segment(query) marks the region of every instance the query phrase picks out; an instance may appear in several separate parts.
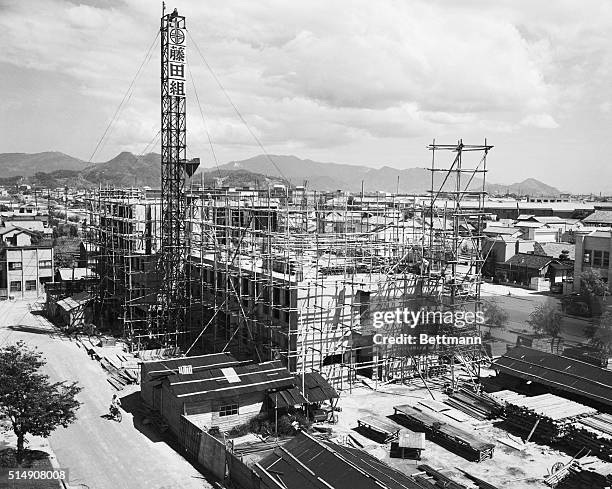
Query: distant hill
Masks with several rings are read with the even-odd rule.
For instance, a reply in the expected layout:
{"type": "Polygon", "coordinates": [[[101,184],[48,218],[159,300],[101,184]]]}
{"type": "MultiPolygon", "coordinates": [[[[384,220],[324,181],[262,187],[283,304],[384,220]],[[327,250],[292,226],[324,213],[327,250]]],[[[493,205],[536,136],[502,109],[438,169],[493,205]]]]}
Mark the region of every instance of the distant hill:
{"type": "MultiPolygon", "coordinates": [[[[269,175],[283,176],[291,180],[294,185],[302,185],[304,181],[308,181],[308,188],[329,191],[340,189],[356,192],[361,190],[362,182],[366,191],[397,192],[399,178],[399,191],[403,193],[421,193],[431,189],[431,172],[425,168],[411,168],[401,170],[386,166],[377,169],[364,166],[332,163],[323,163],[291,156],[273,155],[260,155],[241,161],[233,161],[219,167],[224,170],[244,170],[269,175]]],[[[494,184],[487,184],[487,191],[494,193],[518,193],[534,195],[556,195],[561,191],[532,178],[510,185],[494,184]]],[[[435,188],[439,189],[444,179],[443,173],[436,173],[434,180],[435,188]]],[[[475,190],[481,188],[482,181],[475,177],[469,188],[475,190]]],[[[444,190],[451,190],[455,182],[451,177],[446,183],[444,190]]]]}
{"type": "MultiPolygon", "coordinates": [[[[202,181],[205,185],[262,188],[289,181],[294,185],[303,185],[306,180],[309,189],[331,191],[340,189],[355,192],[361,191],[362,181],[366,191],[397,192],[399,176],[399,191],[403,193],[423,193],[431,188],[431,172],[425,168],[396,169],[388,166],[378,168],[329,162],[325,163],[286,155],[261,155],[241,161],[233,161],[216,168],[202,168],[193,177],[194,182],[202,181]]],[[[70,186],[93,187],[98,185],[119,187],[136,186],[160,187],[160,155],[155,153],[140,155],[123,152],[108,161],[89,165],[83,161],[55,151],[35,154],[11,153],[0,154],[0,174],[5,184],[12,185],[20,175],[31,183],[47,187],[70,186]]],[[[556,195],[561,191],[531,177],[521,182],[510,184],[487,184],[487,191],[493,194],[556,195]]],[[[437,190],[445,177],[442,173],[436,173],[434,182],[437,190]]],[[[481,186],[481,180],[475,178],[469,188],[478,190],[481,186]]],[[[446,183],[445,189],[451,190],[455,183],[451,177],[446,183]]]]}
{"type": "Polygon", "coordinates": [[[559,189],[548,185],[534,178],[528,178],[523,181],[509,185],[497,184],[491,184],[487,185],[487,189],[490,193],[503,194],[510,194],[539,196],[548,195],[546,196],[557,195],[561,193],[559,189]]]}
{"type": "Polygon", "coordinates": [[[88,182],[95,185],[122,187],[144,186],[159,187],[161,178],[160,161],[160,155],[155,153],[149,153],[145,155],[135,155],[129,152],[122,152],[107,162],[99,163],[89,166],[81,172],[81,177],[88,182]]]}
{"type": "Polygon", "coordinates": [[[31,176],[38,172],[44,172],[48,173],[58,170],[82,170],[89,164],[85,161],[75,158],[60,152],[43,152],[34,154],[22,153],[0,153],[0,174],[3,178],[17,176],[31,176]]]}

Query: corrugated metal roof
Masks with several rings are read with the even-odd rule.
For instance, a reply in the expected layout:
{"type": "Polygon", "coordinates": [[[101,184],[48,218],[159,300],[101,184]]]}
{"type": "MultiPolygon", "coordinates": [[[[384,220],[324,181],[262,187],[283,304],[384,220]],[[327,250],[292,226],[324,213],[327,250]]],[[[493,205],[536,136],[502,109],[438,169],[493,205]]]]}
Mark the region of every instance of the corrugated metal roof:
{"type": "Polygon", "coordinates": [[[308,403],[297,387],[291,387],[291,388],[269,393],[268,396],[273,406],[279,408],[283,408],[292,407],[296,405],[300,405],[308,403]]]}
{"type": "Polygon", "coordinates": [[[302,380],[302,375],[297,375],[299,388],[302,389],[302,385],[304,385],[304,395],[309,403],[316,403],[340,397],[329,383],[317,372],[305,373],[304,380],[302,380]]]}
{"type": "Polygon", "coordinates": [[[512,349],[493,363],[494,368],[503,373],[553,387],[559,390],[580,395],[607,405],[612,406],[612,372],[581,361],[521,346],[512,349]]]}
{"type": "Polygon", "coordinates": [[[419,489],[423,487],[408,476],[394,469],[365,451],[318,440],[301,432],[298,436],[262,460],[255,468],[256,472],[266,471],[268,475],[290,489],[328,488],[375,489],[387,488],[394,489],[419,489]]]}
{"type": "Polygon", "coordinates": [[[64,310],[64,311],[69,312],[88,303],[92,299],[91,295],[87,292],[81,292],[73,296],[63,299],[57,302],[57,306],[64,310]]]}
{"type": "Polygon", "coordinates": [[[169,376],[166,381],[174,395],[188,402],[199,401],[219,397],[218,395],[229,396],[248,393],[293,386],[296,382],[295,377],[278,361],[271,361],[258,364],[242,365],[237,365],[233,367],[240,382],[230,383],[220,368],[212,368],[190,374],[174,374],[169,376]]]}
{"type": "Polygon", "coordinates": [[[160,360],[147,361],[143,362],[141,368],[143,380],[176,374],[179,366],[191,365],[194,373],[203,370],[215,367],[227,367],[236,365],[241,363],[229,353],[225,352],[198,356],[186,357],[172,358],[160,360]]]}

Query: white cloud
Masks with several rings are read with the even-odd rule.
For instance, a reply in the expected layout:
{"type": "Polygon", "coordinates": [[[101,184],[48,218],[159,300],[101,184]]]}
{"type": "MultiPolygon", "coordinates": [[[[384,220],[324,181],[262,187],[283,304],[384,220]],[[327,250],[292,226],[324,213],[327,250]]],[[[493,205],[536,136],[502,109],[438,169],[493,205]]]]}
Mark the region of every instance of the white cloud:
{"type": "MultiPolygon", "coordinates": [[[[267,146],[280,153],[285,150],[326,151],[330,160],[342,161],[345,150],[358,155],[367,144],[373,153],[388,154],[391,141],[428,140],[435,134],[517,137],[530,128],[564,129],[569,123],[603,117],[612,97],[612,5],[606,0],[591,0],[588,8],[577,8],[574,1],[515,0],[450,2],[437,0],[351,0],[314,0],[303,2],[235,0],[231,2],[176,0],[171,6],[187,16],[188,29],[253,132],[267,146]]],[[[11,0],[0,4],[0,29],[3,39],[0,62],[17,68],[24,79],[61,74],[64,81],[53,86],[61,111],[78,111],[70,105],[75,94],[87,98],[95,109],[85,114],[91,123],[89,140],[96,141],[100,135],[92,132],[107,125],[151,42],[159,25],[159,6],[148,0],[115,0],[103,2],[74,0],[11,0]]],[[[146,145],[155,133],[159,105],[158,46],[138,79],[135,90],[105,148],[109,152],[146,145]]],[[[189,62],[214,142],[228,151],[261,151],[228,102],[192,45],[189,49],[189,62]]],[[[189,81],[188,140],[203,151],[208,143],[189,81]]],[[[11,120],[21,112],[5,101],[0,108],[4,120],[11,120]]],[[[38,133],[53,122],[54,113],[41,114],[38,133]]],[[[0,128],[8,135],[13,126],[5,122],[0,128]]]]}
{"type": "Polygon", "coordinates": [[[559,125],[555,119],[549,114],[542,113],[540,114],[532,114],[525,117],[521,122],[522,125],[527,126],[544,129],[555,129],[559,127],[559,125]]]}

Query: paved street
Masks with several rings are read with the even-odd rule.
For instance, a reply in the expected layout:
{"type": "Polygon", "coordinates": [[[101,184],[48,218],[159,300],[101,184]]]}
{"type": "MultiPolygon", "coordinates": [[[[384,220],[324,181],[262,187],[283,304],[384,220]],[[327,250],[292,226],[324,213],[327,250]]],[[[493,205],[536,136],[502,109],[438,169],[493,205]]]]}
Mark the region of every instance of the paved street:
{"type": "MultiPolygon", "coordinates": [[[[482,300],[491,300],[500,305],[510,315],[505,329],[518,331],[525,330],[530,331],[531,329],[527,322],[528,317],[537,305],[551,299],[560,306],[560,296],[552,296],[521,288],[485,283],[482,288],[482,300]]],[[[562,336],[567,342],[572,343],[584,342],[583,330],[590,323],[589,319],[568,316],[564,316],[562,320],[562,336]]],[[[494,330],[494,336],[503,336],[504,340],[511,341],[510,336],[494,330]]]]}
{"type": "Polygon", "coordinates": [[[189,489],[212,487],[195,468],[163,441],[153,441],[134,426],[132,414],[123,412],[123,422],[119,423],[100,417],[107,412],[113,392],[99,363],[91,360],[73,341],[50,334],[51,328],[43,317],[31,314],[26,303],[4,301],[0,303],[0,346],[22,340],[33,346],[37,346],[44,354],[47,360],[47,372],[53,381],[76,380],[84,388],[78,399],[84,404],[79,408],[77,421],[66,429],[60,428],[53,433],[49,440],[61,467],[69,468],[71,486],[101,489],[158,489],[185,488],[189,489]]]}

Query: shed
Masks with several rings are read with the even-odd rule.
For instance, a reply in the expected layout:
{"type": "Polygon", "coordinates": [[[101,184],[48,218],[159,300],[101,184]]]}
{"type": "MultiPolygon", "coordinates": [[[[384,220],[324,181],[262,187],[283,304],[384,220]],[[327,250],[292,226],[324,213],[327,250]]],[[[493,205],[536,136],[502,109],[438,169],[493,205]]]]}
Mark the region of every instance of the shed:
{"type": "Polygon", "coordinates": [[[88,292],[84,291],[67,298],[58,301],[56,305],[56,312],[64,326],[73,327],[83,325],[91,320],[87,317],[86,310],[87,305],[91,302],[92,296],[88,292]]]}
{"type": "Polygon", "coordinates": [[[583,400],[591,400],[612,410],[612,371],[595,366],[585,362],[521,346],[512,349],[493,363],[493,368],[499,372],[513,377],[541,384],[570,395],[577,396],[583,400]]]}
{"type": "Polygon", "coordinates": [[[162,365],[167,362],[151,362],[157,364],[162,363],[161,368],[147,369],[143,382],[150,384],[142,390],[143,398],[151,399],[153,407],[158,410],[173,432],[180,435],[180,420],[183,415],[195,425],[205,429],[216,428],[225,431],[245,423],[257,415],[261,411],[269,391],[294,388],[297,380],[278,360],[256,364],[236,361],[233,357],[222,354],[217,354],[209,358],[199,357],[197,364],[189,357],[182,358],[172,365],[162,365]]]}

